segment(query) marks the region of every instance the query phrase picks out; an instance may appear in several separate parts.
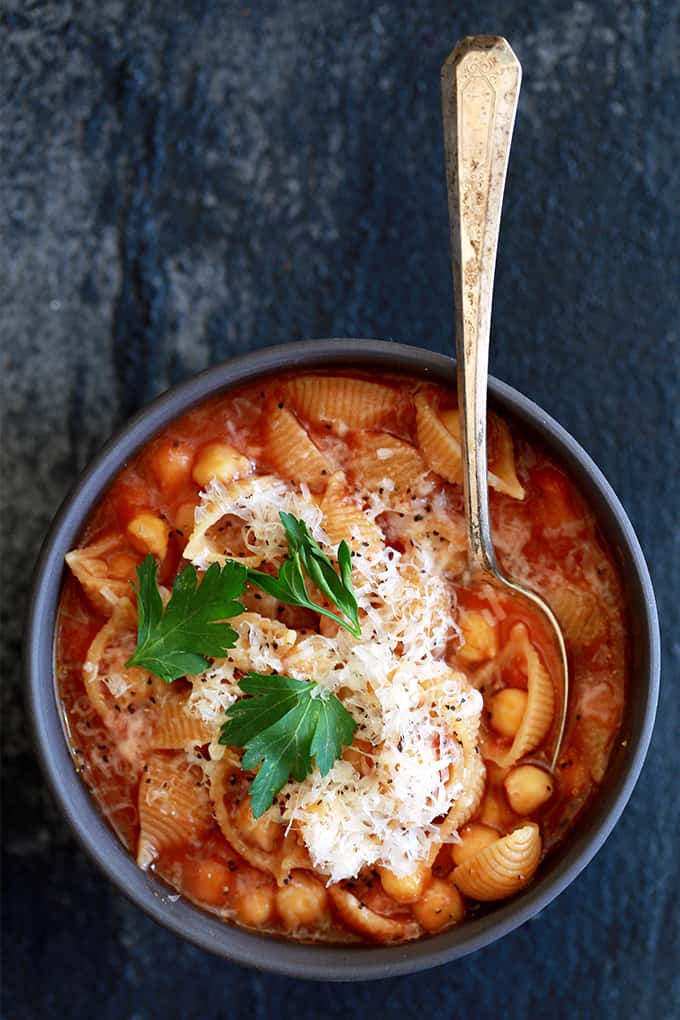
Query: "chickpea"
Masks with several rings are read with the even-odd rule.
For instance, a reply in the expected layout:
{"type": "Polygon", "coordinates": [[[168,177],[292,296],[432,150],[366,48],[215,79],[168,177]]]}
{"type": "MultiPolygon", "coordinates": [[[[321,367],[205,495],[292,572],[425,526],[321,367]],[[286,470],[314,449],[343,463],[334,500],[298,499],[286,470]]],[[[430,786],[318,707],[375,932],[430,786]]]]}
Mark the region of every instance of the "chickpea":
{"type": "Polygon", "coordinates": [[[452,858],[455,865],[459,865],[490,845],[500,837],[498,831],[490,826],[474,822],[463,827],[459,833],[461,843],[452,845],[452,858]]]}
{"type": "Polygon", "coordinates": [[[464,614],[461,619],[461,628],[463,635],[464,643],[458,652],[458,657],[467,663],[478,663],[493,658],[497,651],[497,645],[495,629],[480,612],[471,611],[464,614]]]}
{"type": "Polygon", "coordinates": [[[430,868],[421,863],[408,875],[401,878],[385,867],[379,869],[382,886],[387,895],[399,903],[413,903],[419,899],[425,885],[431,874],[430,868]]]}
{"type": "Polygon", "coordinates": [[[167,551],[169,532],[169,527],[166,521],[149,511],[143,511],[136,514],[129,523],[126,530],[131,544],[141,552],[152,554],[160,560],[164,558],[167,551]]]}
{"type": "Polygon", "coordinates": [[[282,828],[280,824],[265,815],[255,819],[252,813],[249,800],[245,797],[239,805],[236,814],[236,823],[241,834],[246,842],[268,853],[272,851],[282,837],[282,828]]]}
{"type": "Polygon", "coordinates": [[[552,797],[554,790],[554,783],[552,777],[547,771],[536,766],[526,764],[518,766],[512,769],[505,778],[504,787],[508,801],[513,811],[520,815],[525,816],[533,813],[552,797]]]}
{"type": "Polygon", "coordinates": [[[290,878],[287,884],[277,890],[276,895],[276,907],[281,920],[288,931],[295,931],[301,928],[310,928],[318,925],[327,915],[327,892],[323,885],[301,872],[296,872],[290,878]]]}
{"type": "Polygon", "coordinates": [[[183,887],[187,890],[200,902],[218,906],[222,905],[229,891],[230,881],[230,873],[226,865],[220,861],[212,859],[197,861],[185,861],[182,868],[182,877],[183,887]]]}
{"type": "Polygon", "coordinates": [[[168,492],[172,492],[189,479],[190,475],[193,456],[192,448],[187,444],[171,440],[166,440],[159,444],[154,450],[150,460],[151,469],[159,485],[168,492]]]}
{"type": "Polygon", "coordinates": [[[266,878],[260,877],[247,884],[241,883],[234,897],[234,905],[239,918],[244,924],[254,927],[261,927],[271,922],[274,914],[275,904],[275,897],[272,885],[266,878]]]}
{"type": "Polygon", "coordinates": [[[494,730],[504,737],[513,738],[519,729],[525,712],[528,698],[527,692],[519,688],[508,687],[499,691],[490,698],[488,706],[491,724],[494,730]]]}
{"type": "Polygon", "coordinates": [[[200,449],[193,466],[192,477],[197,484],[204,488],[214,479],[224,482],[228,482],[249,473],[251,465],[249,460],[232,447],[226,444],[216,442],[207,444],[200,449]]]}
{"type": "Polygon", "coordinates": [[[421,897],[413,906],[413,914],[422,928],[429,932],[436,932],[449,925],[459,923],[465,915],[465,905],[462,895],[452,883],[443,879],[433,878],[430,883],[425,889],[421,897]]]}

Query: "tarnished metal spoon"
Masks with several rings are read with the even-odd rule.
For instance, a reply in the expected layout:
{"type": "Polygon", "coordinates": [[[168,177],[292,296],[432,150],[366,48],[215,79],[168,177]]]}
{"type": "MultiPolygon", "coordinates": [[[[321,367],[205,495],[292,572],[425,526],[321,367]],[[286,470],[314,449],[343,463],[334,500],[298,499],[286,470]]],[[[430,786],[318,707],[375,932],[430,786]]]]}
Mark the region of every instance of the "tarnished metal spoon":
{"type": "Polygon", "coordinates": [[[505,38],[490,36],[466,37],[452,52],[441,69],[441,87],[455,305],[458,391],[461,426],[465,512],[470,579],[488,581],[526,599],[541,613],[554,636],[562,671],[551,766],[554,771],[563,741],[569,692],[569,669],[564,638],[554,613],[537,593],[504,576],[497,564],[492,540],[489,515],[486,428],[488,358],[493,287],[501,211],[512,134],[521,83],[521,66],[505,38]]]}

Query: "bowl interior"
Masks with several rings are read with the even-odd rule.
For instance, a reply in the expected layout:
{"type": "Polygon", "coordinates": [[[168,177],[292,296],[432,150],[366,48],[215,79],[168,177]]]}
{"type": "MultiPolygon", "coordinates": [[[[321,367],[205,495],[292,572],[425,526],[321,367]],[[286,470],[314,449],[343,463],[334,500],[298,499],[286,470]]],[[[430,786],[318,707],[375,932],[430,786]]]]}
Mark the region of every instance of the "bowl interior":
{"type": "Polygon", "coordinates": [[[427,968],[468,954],[520,925],[557,896],[587,864],[611,831],[631,793],[646,754],[652,728],[658,690],[659,642],[655,603],[647,568],[631,525],[611,488],[584,450],[542,410],[511,387],[491,378],[489,386],[490,404],[532,433],[563,462],[598,517],[599,526],[617,561],[630,609],[631,678],[621,733],[604,782],[566,842],[550,854],[533,883],[513,900],[502,902],[458,928],[405,945],[372,947],[311,946],[256,934],[226,924],[182,899],[172,902],[169,889],[152,875],[140,871],[102,818],[95,803],[76,774],[66,744],[56,693],[54,674],[54,628],[66,552],[76,544],[88,514],[119,469],[146,442],[177,415],[210,396],[269,375],[301,369],[339,368],[413,374],[455,387],[454,361],[436,353],[390,342],[351,339],[310,341],[269,348],[215,367],[166,393],[137,415],[107,443],[64,502],[45,542],[36,572],[25,641],[28,699],[36,745],[49,785],[83,847],[125,894],[157,921],[202,947],[239,962],[282,974],[317,979],[344,980],[382,978],[427,968]]]}

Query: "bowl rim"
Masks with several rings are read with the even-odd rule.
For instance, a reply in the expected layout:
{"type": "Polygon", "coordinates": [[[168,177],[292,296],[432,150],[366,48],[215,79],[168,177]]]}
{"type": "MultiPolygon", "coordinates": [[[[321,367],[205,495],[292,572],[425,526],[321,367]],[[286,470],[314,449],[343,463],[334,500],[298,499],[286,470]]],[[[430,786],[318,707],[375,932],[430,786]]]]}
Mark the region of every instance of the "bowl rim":
{"type": "Polygon", "coordinates": [[[34,573],[25,630],[24,657],[27,708],[36,748],[45,779],[79,843],[120,891],[158,923],[196,945],[231,961],[281,975],[318,980],[347,981],[386,978],[415,972],[458,959],[485,946],[520,926],[554,900],[590,862],[617,823],[639,776],[651,737],[659,691],[660,643],[656,603],[646,562],[630,520],[602,473],[582,447],[548,414],[517,390],[490,376],[489,399],[538,435],[565,463],[599,518],[606,516],[607,537],[625,557],[624,571],[635,595],[638,631],[647,672],[634,679],[642,688],[626,759],[614,781],[600,791],[590,817],[580,821],[548,866],[518,897],[500,904],[493,912],[442,933],[398,946],[330,946],[288,941],[229,925],[181,898],[171,900],[172,891],[152,875],[140,871],[99,812],[95,802],[76,773],[67,745],[57,699],[54,663],[54,625],[64,569],[63,555],[77,539],[86,517],[108,483],[136,451],[171,420],[211,396],[281,372],[337,368],[413,374],[439,381],[456,378],[453,358],[418,347],[374,339],[339,338],[301,341],[268,347],[219,363],[167,390],[120,427],[88,465],[62,503],[45,538],[34,573]]]}

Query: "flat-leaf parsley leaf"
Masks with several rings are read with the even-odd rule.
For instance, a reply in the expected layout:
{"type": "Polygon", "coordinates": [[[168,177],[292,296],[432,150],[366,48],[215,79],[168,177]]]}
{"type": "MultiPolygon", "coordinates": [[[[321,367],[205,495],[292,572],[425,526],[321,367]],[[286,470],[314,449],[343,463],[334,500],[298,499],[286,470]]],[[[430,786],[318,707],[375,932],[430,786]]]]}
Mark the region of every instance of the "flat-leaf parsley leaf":
{"type": "Polygon", "coordinates": [[[305,522],[281,511],[279,515],[288,541],[288,554],[275,577],[259,570],[249,569],[247,573],[248,581],[284,603],[302,606],[315,611],[335,621],[355,637],[360,637],[361,631],[358,615],[358,605],[353,591],[351,575],[351,555],[347,544],[344,540],[339,544],[337,557],[340,574],[336,572],[332,563],[310,534],[305,522]],[[344,615],[339,615],[313,601],[307,589],[305,573],[316,586],[344,615]]]}
{"type": "Polygon", "coordinates": [[[241,764],[244,769],[259,769],[250,788],[251,808],[254,817],[258,818],[270,807],[275,796],[290,778],[301,781],[311,772],[315,764],[322,775],[326,775],[342,752],[342,748],[351,744],[357,724],[336,696],[316,683],[276,674],[268,675],[250,672],[239,681],[240,689],[249,697],[238,700],[228,709],[226,721],[221,728],[220,743],[245,749],[241,764]]]}
{"type": "Polygon", "coordinates": [[[172,594],[165,608],[156,580],[158,568],[153,556],[147,556],[137,569],[138,584],[133,586],[137,595],[138,623],[138,638],[136,650],[125,666],[140,666],[167,682],[183,676],[203,672],[210,664],[206,657],[221,658],[228,649],[233,647],[239,635],[225,620],[243,612],[243,606],[237,600],[244,590],[246,581],[246,569],[242,564],[231,561],[221,568],[217,563],[210,565],[199,584],[195,568],[190,563],[174,579],[172,594]]]}

